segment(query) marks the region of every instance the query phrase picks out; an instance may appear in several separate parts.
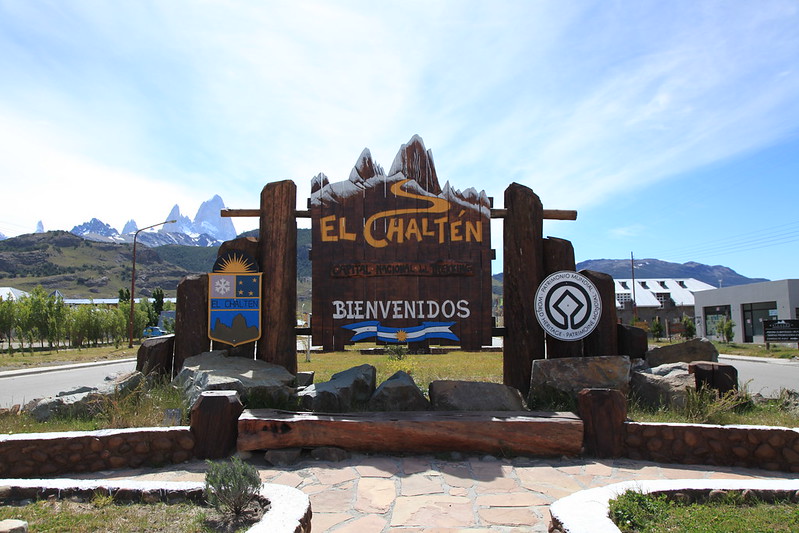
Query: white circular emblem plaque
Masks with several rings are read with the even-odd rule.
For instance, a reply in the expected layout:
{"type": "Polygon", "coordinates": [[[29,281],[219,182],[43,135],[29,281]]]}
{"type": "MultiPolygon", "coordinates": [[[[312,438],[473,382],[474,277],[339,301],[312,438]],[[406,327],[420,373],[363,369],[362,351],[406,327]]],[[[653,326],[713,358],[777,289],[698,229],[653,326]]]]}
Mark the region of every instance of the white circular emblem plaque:
{"type": "Polygon", "coordinates": [[[541,284],[536,292],[535,299],[535,311],[538,322],[548,335],[561,340],[574,341],[584,338],[595,329],[601,316],[602,310],[600,295],[595,285],[586,277],[576,272],[570,271],[559,271],[548,276],[541,284]]]}

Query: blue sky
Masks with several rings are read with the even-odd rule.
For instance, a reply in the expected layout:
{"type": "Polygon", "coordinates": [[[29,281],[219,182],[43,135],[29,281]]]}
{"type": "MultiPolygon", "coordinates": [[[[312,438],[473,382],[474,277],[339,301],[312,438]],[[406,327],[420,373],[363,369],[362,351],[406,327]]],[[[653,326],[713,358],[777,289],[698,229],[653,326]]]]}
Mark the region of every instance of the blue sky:
{"type": "MultiPolygon", "coordinates": [[[[483,188],[501,208],[504,189],[513,181],[532,187],[547,208],[579,210],[576,222],[547,222],[545,234],[573,240],[577,259],[645,257],[726,265],[749,277],[799,278],[799,4],[793,0],[723,1],[404,1],[367,2],[70,1],[0,0],[0,175],[4,199],[0,215],[0,231],[8,236],[32,232],[40,219],[46,229],[69,229],[95,216],[119,229],[132,217],[141,227],[163,220],[176,202],[188,216],[216,193],[232,208],[257,208],[260,190],[267,182],[292,178],[298,185],[298,206],[304,208],[312,176],[323,171],[332,181],[345,180],[364,146],[387,169],[400,145],[418,133],[433,152],[440,179],[458,188],[483,188]]],[[[501,258],[501,222],[493,229],[493,244],[501,258]]],[[[235,219],[238,231],[254,228],[256,220],[235,219]]]]}

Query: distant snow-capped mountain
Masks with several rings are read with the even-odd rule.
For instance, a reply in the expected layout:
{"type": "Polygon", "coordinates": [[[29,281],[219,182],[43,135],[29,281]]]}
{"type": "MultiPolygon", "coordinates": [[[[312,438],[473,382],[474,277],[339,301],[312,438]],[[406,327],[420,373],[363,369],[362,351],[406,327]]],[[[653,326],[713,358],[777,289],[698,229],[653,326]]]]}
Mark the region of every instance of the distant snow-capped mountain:
{"type": "MultiPolygon", "coordinates": [[[[193,221],[189,217],[182,215],[177,203],[164,220],[175,220],[175,222],[167,224],[155,231],[140,233],[137,241],[150,247],[171,244],[190,246],[219,246],[222,242],[236,238],[237,235],[231,219],[221,217],[220,211],[226,207],[220,196],[216,195],[201,205],[193,221]]],[[[89,222],[74,227],[70,232],[86,239],[105,242],[132,242],[138,226],[134,220],[128,220],[121,233],[107,224],[93,217],[89,222]]]]}

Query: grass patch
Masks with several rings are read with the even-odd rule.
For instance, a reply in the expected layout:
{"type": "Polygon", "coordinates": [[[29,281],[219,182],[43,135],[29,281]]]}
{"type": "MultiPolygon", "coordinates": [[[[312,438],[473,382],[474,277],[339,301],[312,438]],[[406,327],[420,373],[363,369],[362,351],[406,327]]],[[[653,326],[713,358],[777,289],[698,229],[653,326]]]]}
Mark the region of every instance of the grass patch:
{"type": "Polygon", "coordinates": [[[685,408],[675,408],[663,406],[656,408],[648,407],[633,399],[628,404],[628,418],[640,422],[671,423],[688,423],[730,425],[759,425],[768,426],[799,427],[799,396],[796,392],[782,390],[777,398],[754,400],[746,391],[732,392],[720,397],[712,390],[699,389],[699,391],[689,390],[685,408]]]}
{"type": "Polygon", "coordinates": [[[110,397],[96,404],[93,414],[85,414],[81,416],[51,419],[45,422],[39,422],[26,413],[14,414],[9,412],[0,414],[0,434],[63,431],[86,431],[102,429],[117,429],[133,427],[156,427],[165,425],[165,413],[167,409],[179,409],[181,414],[180,424],[188,424],[189,413],[182,392],[165,380],[145,381],[125,397],[110,397]]]}
{"type": "Polygon", "coordinates": [[[62,348],[57,351],[49,348],[43,349],[35,347],[33,353],[26,347],[24,351],[18,349],[9,355],[7,349],[0,352],[0,371],[42,366],[54,366],[63,364],[92,362],[136,357],[138,350],[138,345],[131,348],[118,348],[114,346],[105,346],[77,349],[68,349],[62,348]]]}
{"type": "Polygon", "coordinates": [[[698,532],[713,533],[799,531],[799,506],[786,500],[769,503],[753,499],[744,499],[740,492],[730,491],[717,501],[707,502],[683,503],[668,500],[665,495],[652,495],[633,490],[629,490],[617,498],[609,502],[610,517],[623,533],[698,532]]]}
{"type": "Polygon", "coordinates": [[[31,531],[51,531],[84,533],[93,533],[97,531],[114,532],[173,532],[184,533],[245,531],[249,526],[260,518],[260,513],[254,510],[237,517],[220,513],[211,508],[193,503],[168,504],[164,503],[146,504],[142,503],[124,504],[114,503],[110,497],[100,496],[88,502],[76,501],[72,499],[60,500],[54,499],[40,500],[22,505],[0,505],[0,519],[15,519],[27,521],[31,531]]]}
{"type": "Polygon", "coordinates": [[[298,371],[315,371],[314,381],[317,383],[329,380],[333,374],[363,364],[369,364],[375,367],[377,372],[377,382],[381,383],[401,369],[410,374],[423,392],[427,392],[430,381],[453,379],[451,380],[481,381],[503,383],[503,353],[453,351],[446,354],[403,354],[400,359],[394,354],[362,354],[357,350],[346,350],[342,352],[318,353],[311,353],[311,362],[305,362],[304,353],[298,357],[298,371]]]}

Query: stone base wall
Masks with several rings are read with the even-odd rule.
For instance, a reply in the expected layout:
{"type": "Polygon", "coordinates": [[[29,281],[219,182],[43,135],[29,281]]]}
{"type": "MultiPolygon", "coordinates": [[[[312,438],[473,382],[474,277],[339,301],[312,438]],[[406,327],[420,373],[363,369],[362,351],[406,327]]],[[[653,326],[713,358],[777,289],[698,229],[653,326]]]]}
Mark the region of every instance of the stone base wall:
{"type": "Polygon", "coordinates": [[[159,466],[187,461],[194,457],[195,438],[188,426],[160,428],[138,428],[73,432],[0,435],[0,477],[26,478],[48,476],[71,472],[89,472],[109,469],[136,468],[142,466],[159,466]]]}
{"type": "Polygon", "coordinates": [[[729,426],[624,422],[624,455],[631,459],[668,463],[695,464],[757,468],[799,473],[799,429],[759,426],[729,426]]]}

